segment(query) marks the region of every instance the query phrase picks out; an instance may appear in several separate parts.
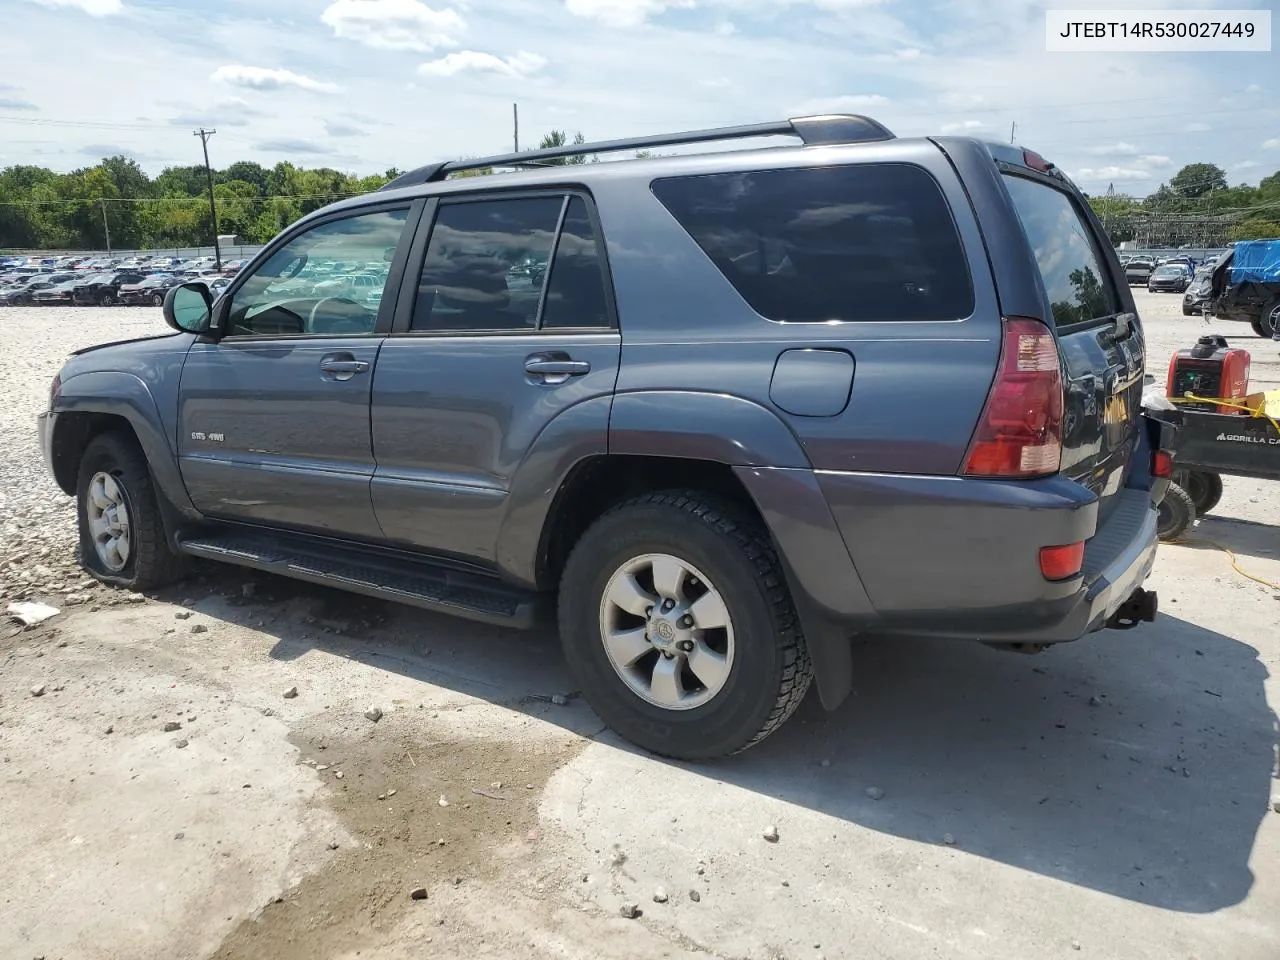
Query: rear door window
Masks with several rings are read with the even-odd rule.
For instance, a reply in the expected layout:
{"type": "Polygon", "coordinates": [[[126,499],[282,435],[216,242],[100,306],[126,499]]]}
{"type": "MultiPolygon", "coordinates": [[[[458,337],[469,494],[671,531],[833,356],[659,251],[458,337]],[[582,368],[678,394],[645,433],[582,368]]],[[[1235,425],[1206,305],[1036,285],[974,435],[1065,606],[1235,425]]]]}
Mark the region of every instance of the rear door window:
{"type": "MultiPolygon", "coordinates": [[[[1103,266],[1092,233],[1069,195],[1065,192],[1025,177],[1005,175],[1005,182],[1034,253],[1051,306],[1054,323],[1060,327],[1100,320],[1120,312],[1119,298],[1103,266]]],[[[1139,266],[1136,260],[1129,267],[1139,266]]]]}
{"type": "Polygon", "coordinates": [[[885,163],[720,174],[662,179],[651,184],[655,195],[756,312],[771,320],[789,322],[955,321],[973,313],[974,297],[967,261],[951,212],[937,182],[922,167],[885,163]]]}

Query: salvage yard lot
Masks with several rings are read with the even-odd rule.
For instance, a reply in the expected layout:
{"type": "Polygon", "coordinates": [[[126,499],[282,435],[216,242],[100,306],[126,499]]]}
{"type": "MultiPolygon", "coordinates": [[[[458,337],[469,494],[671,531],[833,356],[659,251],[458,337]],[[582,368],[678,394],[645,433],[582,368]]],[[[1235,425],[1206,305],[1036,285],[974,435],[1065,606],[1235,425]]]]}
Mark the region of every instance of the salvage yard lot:
{"type": "MultiPolygon", "coordinates": [[[[0,598],[49,601],[63,612],[32,630],[0,625],[0,953],[1,958],[449,958],[1095,957],[1271,960],[1280,955],[1280,827],[1276,705],[1280,703],[1280,593],[1235,573],[1226,554],[1206,542],[1161,548],[1151,586],[1160,593],[1161,619],[1129,632],[1108,631],[1033,658],[931,640],[855,642],[855,695],[831,717],[809,702],[785,729],[746,755],[706,766],[665,762],[625,746],[573,694],[553,630],[520,635],[232,569],[201,568],[202,577],[144,599],[94,586],[72,563],[73,506],[43,473],[33,423],[65,354],[80,346],[164,331],[159,309],[0,308],[0,370],[7,396],[0,420],[0,598]],[[639,919],[618,916],[623,903],[639,904],[639,919]]],[[[1194,536],[1234,550],[1246,571],[1280,581],[1280,484],[1227,477],[1222,503],[1194,536]]],[[[1254,389],[1280,387],[1280,348],[1237,325],[1181,317],[1180,297],[1136,292],[1149,340],[1148,370],[1162,380],[1170,353],[1211,330],[1252,351],[1254,389]]]]}

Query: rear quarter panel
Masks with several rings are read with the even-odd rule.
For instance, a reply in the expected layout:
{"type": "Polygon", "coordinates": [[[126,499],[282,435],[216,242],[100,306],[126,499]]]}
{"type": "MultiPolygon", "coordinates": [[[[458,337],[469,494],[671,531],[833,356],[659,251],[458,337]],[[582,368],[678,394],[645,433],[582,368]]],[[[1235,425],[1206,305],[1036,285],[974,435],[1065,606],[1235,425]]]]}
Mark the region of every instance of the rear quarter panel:
{"type": "Polygon", "coordinates": [[[681,164],[680,175],[866,162],[909,163],[923,167],[939,184],[953,212],[970,265],[976,305],[972,315],[952,322],[778,323],[758,315],[650,191],[648,181],[606,176],[591,182],[599,204],[624,334],[618,403],[628,394],[650,391],[706,391],[738,397],[771,411],[796,437],[810,465],[827,469],[911,473],[954,474],[959,468],[988,391],[999,351],[999,308],[981,233],[964,191],[946,157],[928,141],[898,142],[715,155],[681,164]],[[836,416],[796,416],[778,408],[769,397],[770,382],[779,353],[795,347],[826,348],[850,352],[856,364],[848,405],[836,416]]]}

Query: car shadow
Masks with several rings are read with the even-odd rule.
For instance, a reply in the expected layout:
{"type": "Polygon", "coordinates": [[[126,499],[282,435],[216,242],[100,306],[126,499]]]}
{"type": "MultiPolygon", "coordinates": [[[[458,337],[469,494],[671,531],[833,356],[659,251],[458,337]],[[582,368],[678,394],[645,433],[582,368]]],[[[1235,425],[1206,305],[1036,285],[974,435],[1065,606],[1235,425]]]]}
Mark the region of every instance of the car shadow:
{"type": "Polygon", "coordinates": [[[1280,530],[1274,525],[1254,521],[1216,516],[1207,516],[1200,519],[1196,527],[1181,545],[1199,549],[1215,549],[1215,543],[1228,548],[1239,555],[1280,561],[1280,530]]]}
{"type": "MultiPolygon", "coordinates": [[[[854,645],[855,693],[829,716],[810,698],[778,733],[743,755],[706,765],[661,761],[885,833],[927,843],[942,843],[949,833],[966,852],[1104,893],[1170,910],[1203,914],[1242,902],[1254,883],[1248,859],[1277,774],[1277,719],[1265,698],[1266,667],[1248,644],[1163,613],[1158,622],[1125,632],[1109,631],[1034,657],[1000,652],[976,644],[912,638],[859,638],[854,645]],[[872,787],[884,792],[879,802],[867,794],[872,787]]],[[[231,570],[207,574],[208,595],[193,602],[202,611],[276,636],[271,657],[291,661],[315,649],[518,710],[620,750],[642,753],[607,730],[572,688],[553,628],[511,632],[274,577],[231,570]],[[243,597],[244,582],[255,583],[251,598],[243,597]]]]}

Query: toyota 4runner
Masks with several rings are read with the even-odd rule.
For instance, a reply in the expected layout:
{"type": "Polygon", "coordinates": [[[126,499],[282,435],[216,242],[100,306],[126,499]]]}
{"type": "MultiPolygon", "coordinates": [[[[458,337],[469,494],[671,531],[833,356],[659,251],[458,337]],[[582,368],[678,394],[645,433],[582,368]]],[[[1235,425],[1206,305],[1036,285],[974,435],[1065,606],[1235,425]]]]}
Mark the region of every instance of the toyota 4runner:
{"type": "Polygon", "coordinates": [[[851,689],[851,634],[923,634],[1033,649],[1155,617],[1155,596],[1142,589],[1156,551],[1156,508],[1171,468],[1162,426],[1141,415],[1145,343],[1124,272],[1079,191],[1051,164],[1021,148],[950,137],[900,139],[867,117],[828,116],[434,164],[303,218],[270,243],[216,300],[202,283],[174,287],[163,307],[174,334],[78,351],[56,377],[40,429],[52,476],[77,501],[82,564],[104,582],[148,590],[180,576],[187,557],[218,560],[498,624],[527,628],[554,607],[568,665],[589,704],[624,737],[661,754],[698,759],[740,751],[780,727],[815,681],[823,705],[833,709],[851,689]],[[765,137],[794,136],[801,144],[579,165],[547,163],[572,156],[765,137]],[[453,170],[514,167],[494,176],[448,179],[453,170]]]}

